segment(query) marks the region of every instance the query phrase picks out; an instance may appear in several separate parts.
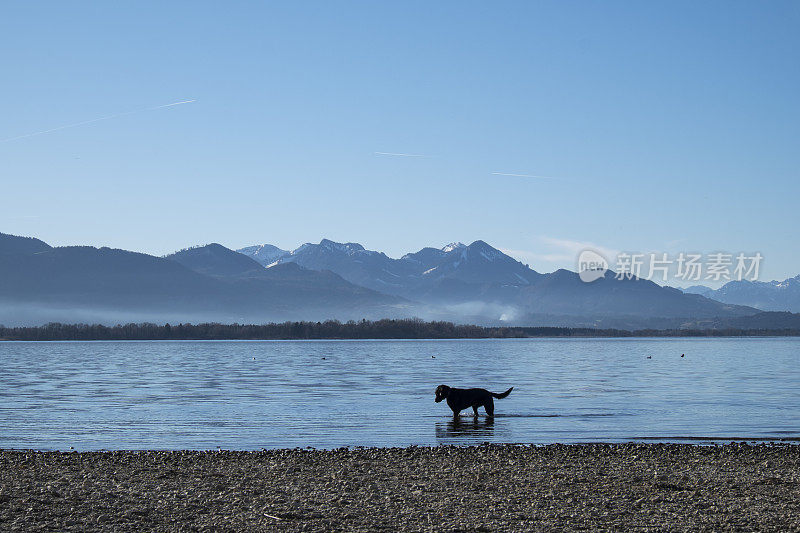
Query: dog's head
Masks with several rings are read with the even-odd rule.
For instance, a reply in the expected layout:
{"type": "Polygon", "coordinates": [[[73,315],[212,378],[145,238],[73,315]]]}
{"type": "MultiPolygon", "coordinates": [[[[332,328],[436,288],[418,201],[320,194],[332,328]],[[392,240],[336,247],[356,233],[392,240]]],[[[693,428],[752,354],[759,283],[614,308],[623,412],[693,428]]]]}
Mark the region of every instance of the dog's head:
{"type": "Polygon", "coordinates": [[[450,387],[445,385],[441,385],[436,388],[435,394],[435,402],[439,403],[443,400],[446,399],[450,391],[450,387]]]}

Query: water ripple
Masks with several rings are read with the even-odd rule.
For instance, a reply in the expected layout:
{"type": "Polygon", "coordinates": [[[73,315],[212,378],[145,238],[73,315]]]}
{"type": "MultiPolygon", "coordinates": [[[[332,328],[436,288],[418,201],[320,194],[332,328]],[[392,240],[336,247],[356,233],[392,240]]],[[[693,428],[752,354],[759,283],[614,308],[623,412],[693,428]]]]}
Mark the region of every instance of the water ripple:
{"type": "Polygon", "coordinates": [[[286,447],[382,446],[524,442],[530,443],[647,440],[690,442],[784,440],[800,440],[800,338],[764,338],[760,339],[562,339],[421,341],[103,342],[0,343],[0,448],[74,449],[252,449],[286,447]],[[496,419],[473,418],[471,411],[454,421],[446,405],[433,403],[433,391],[439,383],[500,391],[515,386],[509,398],[496,401],[496,419]]]}

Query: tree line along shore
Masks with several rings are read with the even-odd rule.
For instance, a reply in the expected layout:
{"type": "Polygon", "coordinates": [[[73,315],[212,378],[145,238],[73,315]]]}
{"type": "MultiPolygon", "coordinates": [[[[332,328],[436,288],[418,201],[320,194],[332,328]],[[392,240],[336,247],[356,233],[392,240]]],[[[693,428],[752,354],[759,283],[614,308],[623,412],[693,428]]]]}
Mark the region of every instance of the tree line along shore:
{"type": "Polygon", "coordinates": [[[51,323],[42,326],[20,327],[0,327],[0,340],[13,341],[80,341],[103,340],[312,340],[335,339],[475,339],[589,337],[721,337],[800,336],[800,330],[796,329],[653,329],[634,330],[557,327],[493,327],[473,325],[461,325],[443,321],[425,321],[417,319],[384,319],[341,322],[334,320],[320,322],[306,321],[260,324],[226,324],[214,323],[163,325],[148,323],[133,323],[111,326],[96,324],[73,324],[51,323]]]}

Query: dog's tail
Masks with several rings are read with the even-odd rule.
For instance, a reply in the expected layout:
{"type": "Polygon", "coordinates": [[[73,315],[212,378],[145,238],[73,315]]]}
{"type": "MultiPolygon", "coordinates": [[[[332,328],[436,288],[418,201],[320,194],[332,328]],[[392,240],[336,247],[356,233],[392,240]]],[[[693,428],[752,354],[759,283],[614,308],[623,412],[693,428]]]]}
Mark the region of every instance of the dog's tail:
{"type": "Polygon", "coordinates": [[[513,387],[510,388],[504,392],[499,394],[497,393],[490,393],[494,398],[498,399],[502,399],[506,397],[510,394],[513,389],[513,387]]]}

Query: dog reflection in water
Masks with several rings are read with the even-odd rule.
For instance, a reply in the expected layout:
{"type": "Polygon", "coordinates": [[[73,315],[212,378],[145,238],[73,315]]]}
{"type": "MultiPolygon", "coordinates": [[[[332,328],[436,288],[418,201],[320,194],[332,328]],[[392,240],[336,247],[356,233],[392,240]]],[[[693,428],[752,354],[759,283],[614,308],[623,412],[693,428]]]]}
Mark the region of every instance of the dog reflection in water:
{"type": "Polygon", "coordinates": [[[436,423],[435,432],[437,438],[470,437],[491,437],[494,433],[494,427],[495,421],[493,417],[482,418],[470,417],[454,417],[445,423],[443,422],[436,423]]]}

